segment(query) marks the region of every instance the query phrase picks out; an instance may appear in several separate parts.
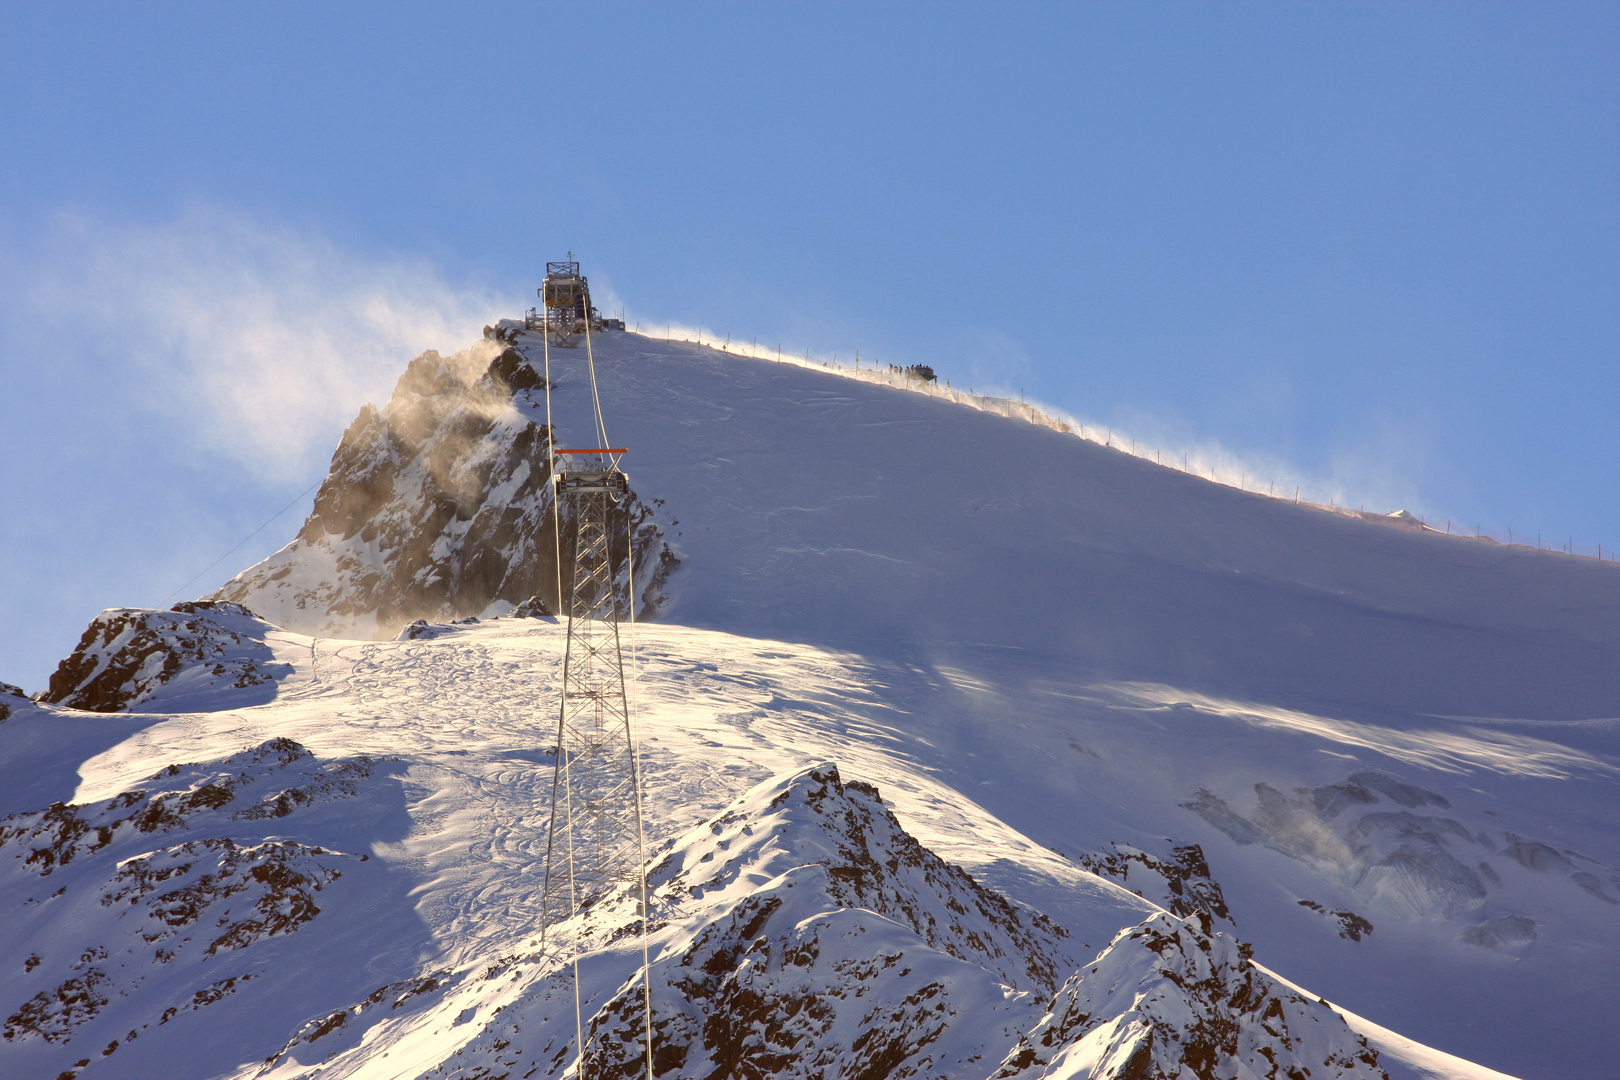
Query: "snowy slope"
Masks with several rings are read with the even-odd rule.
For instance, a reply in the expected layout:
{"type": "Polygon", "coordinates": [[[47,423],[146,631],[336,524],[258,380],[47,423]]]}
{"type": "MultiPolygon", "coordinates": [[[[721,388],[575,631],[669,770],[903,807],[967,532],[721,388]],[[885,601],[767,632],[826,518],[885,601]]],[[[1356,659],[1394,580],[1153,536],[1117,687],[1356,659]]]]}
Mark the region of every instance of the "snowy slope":
{"type": "Polygon", "coordinates": [[[1166,855],[1168,838],[1201,844],[1244,938],[1276,969],[1376,1022],[1464,1056],[1527,1075],[1602,1075],[1616,1047],[1607,1018],[1620,1000],[1620,968],[1592,958],[1620,956],[1620,760],[1620,566],[1348,519],[1210,483],[1056,431],[925,396],[688,346],[611,338],[601,381],[640,489],[666,501],[683,570],[672,579],[670,620],[859,652],[917,759],[1029,837],[1077,857],[1121,840],[1166,855]],[[1340,806],[1267,817],[1259,784],[1294,801],[1373,772],[1438,797],[1450,807],[1367,788],[1340,806]],[[1271,833],[1253,838],[1196,812],[1216,800],[1271,833]],[[1374,932],[1350,941],[1337,911],[1368,919],[1374,932]]]}
{"type": "MultiPolygon", "coordinates": [[[[612,1034],[634,1021],[637,922],[630,896],[610,897],[536,947],[549,759],[533,697],[555,674],[563,629],[553,621],[516,618],[466,625],[430,639],[367,644],[264,634],[295,667],[272,702],[254,705],[251,689],[217,686],[207,712],[125,714],[129,737],[86,761],[72,803],[8,816],[0,826],[0,947],[18,963],[0,982],[9,1006],[0,1058],[10,1075],[286,1077],[553,1075],[568,1064],[573,1007],[564,960],[582,949],[590,1031],[612,1034]]],[[[827,721],[865,697],[851,657],[666,626],[639,635],[650,829],[665,840],[653,857],[653,994],[661,1069],[672,1075],[810,1074],[796,1063],[813,1061],[829,1075],[985,1077],[1025,1069],[1018,1047],[1106,1043],[1118,1059],[1099,1079],[1151,1060],[1173,1077],[1188,1045],[1206,1080],[1265,1045],[1276,1067],[1344,1077],[1379,1077],[1378,1056],[1330,1011],[1246,964],[1230,934],[1194,917],[1184,921],[1040,848],[907,764],[875,730],[831,731],[827,721]],[[1112,1001],[1089,1025],[1066,1008],[1060,1031],[1043,1018],[1055,994],[1112,1001]],[[991,891],[929,850],[985,851],[998,857],[979,872],[991,891]],[[831,751],[848,763],[838,767],[806,751],[831,751]],[[1050,900],[1055,919],[1025,904],[1050,900]],[[1245,1011],[1266,1023],[1232,1024],[1245,1011]]],[[[0,742],[54,728],[69,746],[71,712],[38,705],[0,729],[0,742]]]]}
{"type": "MultiPolygon", "coordinates": [[[[659,623],[641,627],[639,682],[657,837],[674,839],[749,791],[824,761],[877,786],[905,829],[930,850],[1070,932],[1075,970],[1156,910],[1128,889],[1253,946],[1256,960],[1353,1015],[1396,1075],[1475,1075],[1446,1052],[1524,1077],[1602,1076],[1617,1047],[1608,1019],[1620,1001],[1620,808],[1615,797],[1620,701],[1620,575],[1612,566],[1350,520],[1200,481],[1050,429],[875,383],[625,335],[608,335],[597,347],[609,433],[678,561],[659,623]]],[[[25,703],[0,728],[6,814],[113,798],[176,762],[220,762],[289,737],[328,763],[371,759],[370,826],[222,832],[243,848],[285,841],[371,859],[322,890],[388,916],[392,950],[346,932],[288,954],[328,975],[304,980],[299,1017],[253,1009],[272,976],[242,986],[189,1028],[197,1063],[224,1072],[241,1045],[270,1056],[389,985],[402,1020],[376,1027],[380,1004],[346,1013],[342,1075],[411,1075],[504,1039],[482,1019],[499,1002],[549,1015],[535,969],[470,1014],[409,989],[453,979],[458,1003],[476,963],[511,953],[533,930],[557,627],[547,621],[501,619],[394,644],[313,639],[268,629],[256,638],[290,671],[268,687],[211,686],[208,704],[154,695],[108,717],[25,703]]],[[[505,438],[535,424],[534,404],[516,393],[473,455],[507,462],[505,438]]],[[[135,1075],[172,1043],[143,1036],[91,1064],[105,1075],[135,1075]]],[[[583,405],[581,371],[554,354],[560,443],[583,405]]],[[[290,548],[239,581],[328,579],[290,548]]],[[[352,916],[336,912],[245,950],[287,949],[352,916]]],[[[1040,1022],[1046,999],[992,1025],[1013,1044],[1040,1022]]],[[[275,614],[290,630],[321,631],[328,613],[285,603],[275,614]]],[[[1109,1020],[1116,1035],[1142,1016],[1133,991],[1109,1020]]],[[[40,992],[31,971],[5,977],[17,1004],[40,992]]],[[[36,1039],[0,1048],[56,1062],[59,1048],[36,1039]]],[[[1114,1001],[1094,985],[1071,989],[1067,1001],[1114,1001]]],[[[85,952],[64,938],[59,979],[85,952]]],[[[1121,952],[1109,971],[1147,973],[1121,952]]],[[[692,925],[719,926],[722,909],[704,910],[692,925]]],[[[486,491],[473,515],[502,512],[486,491]]]]}

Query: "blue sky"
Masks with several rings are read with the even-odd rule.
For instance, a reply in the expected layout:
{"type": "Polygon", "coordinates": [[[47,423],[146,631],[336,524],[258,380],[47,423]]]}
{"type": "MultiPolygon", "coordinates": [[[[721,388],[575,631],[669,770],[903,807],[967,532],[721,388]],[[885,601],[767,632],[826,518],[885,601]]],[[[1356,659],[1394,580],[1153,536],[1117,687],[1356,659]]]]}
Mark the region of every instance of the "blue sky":
{"type": "MultiPolygon", "coordinates": [[[[35,690],[100,607],[158,604],[319,477],[345,422],[421,348],[455,349],[486,320],[527,307],[544,262],[572,249],[608,302],[647,324],[674,321],[817,353],[931,364],[958,385],[1002,387],[1166,448],[1203,447],[1321,495],[1586,545],[1620,546],[1620,374],[1620,6],[1592,4],[141,4],[48,3],[0,12],[0,615],[0,677],[35,690]]],[[[184,592],[199,593],[290,539],[304,507],[298,505],[184,592]]]]}

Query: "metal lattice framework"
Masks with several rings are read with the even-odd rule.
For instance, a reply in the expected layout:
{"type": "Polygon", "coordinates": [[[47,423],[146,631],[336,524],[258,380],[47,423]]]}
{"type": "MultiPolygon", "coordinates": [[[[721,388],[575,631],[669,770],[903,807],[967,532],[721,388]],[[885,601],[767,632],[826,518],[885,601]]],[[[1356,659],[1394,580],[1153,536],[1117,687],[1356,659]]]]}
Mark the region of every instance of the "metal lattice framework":
{"type": "MultiPolygon", "coordinates": [[[[642,967],[641,978],[646,1076],[652,1077],[652,1016],[646,924],[647,902],[641,776],[627,689],[619,619],[620,603],[610,543],[620,528],[628,529],[628,479],[617,465],[625,450],[609,448],[603,419],[591,341],[594,314],[577,263],[549,264],[540,295],[547,305],[544,329],[548,456],[554,485],[553,534],[557,540],[557,606],[567,622],[542,904],[541,948],[552,928],[573,918],[613,891],[626,889],[635,897],[641,920],[642,967]],[[551,349],[577,330],[584,337],[596,449],[558,450],[551,410],[551,349]],[[563,587],[561,506],[566,499],[574,530],[573,559],[566,592],[563,587]],[[557,340],[557,331],[566,324],[569,332],[557,340]]],[[[573,960],[578,1076],[584,1078],[587,1058],[577,950],[573,960]]],[[[626,549],[629,620],[634,629],[633,545],[626,549]]]]}
{"type": "Polygon", "coordinates": [[[618,885],[641,888],[643,855],[639,770],[626,690],[616,591],[610,553],[610,527],[621,514],[617,505],[629,488],[626,479],[604,455],[589,455],[557,475],[557,496],[570,500],[576,531],[573,566],[564,610],[568,618],[557,735],[557,753],[543,910],[547,926],[563,921],[618,885]]]}

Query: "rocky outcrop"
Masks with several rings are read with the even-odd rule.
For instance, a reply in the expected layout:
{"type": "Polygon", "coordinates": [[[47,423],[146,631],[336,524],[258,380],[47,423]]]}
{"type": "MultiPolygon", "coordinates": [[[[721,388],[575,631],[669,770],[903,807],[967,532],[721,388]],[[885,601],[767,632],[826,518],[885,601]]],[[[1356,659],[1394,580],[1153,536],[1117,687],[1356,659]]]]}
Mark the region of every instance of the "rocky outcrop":
{"type": "MultiPolygon", "coordinates": [[[[655,1074],[676,1076],[984,1077],[1076,960],[1069,935],[1037,912],[1019,907],[929,851],[903,830],[871,785],[845,781],[830,763],[762,784],[714,817],[677,838],[649,872],[652,927],[662,940],[652,972],[655,1074]]],[[[572,1055],[571,985],[545,963],[523,993],[504,1003],[475,1039],[428,1076],[522,1075],[535,1067],[554,1076],[572,1055]]],[[[643,990],[631,956],[621,952],[618,990],[593,1005],[586,1019],[586,1076],[642,1076],[643,990]]],[[[640,928],[632,896],[609,897],[555,932],[601,963],[640,928]]]]}
{"type": "Polygon", "coordinates": [[[1255,967],[1231,938],[1165,912],[1119,934],[1095,961],[1069,979],[1057,994],[1045,1016],[1019,1040],[994,1075],[995,1080],[1034,1080],[1051,1075],[1091,1080],[1226,1080],[1233,1077],[1284,1080],[1306,1077],[1340,1080],[1388,1080],[1376,1054],[1327,1004],[1305,998],[1255,967]]]}
{"type": "MultiPolygon", "coordinates": [[[[249,603],[280,625],[308,634],[389,638],[416,619],[439,623],[499,613],[534,596],[555,612],[559,547],[548,458],[550,436],[539,401],[545,381],[505,336],[487,338],[471,349],[446,358],[431,350],[411,361],[385,408],[364,407],[345,433],[305,523],[293,543],[225,584],[214,597],[249,603]]],[[[628,609],[628,553],[634,549],[638,615],[654,615],[663,600],[663,584],[677,563],[653,514],[657,503],[632,494],[623,505],[610,552],[624,605],[628,609]]],[[[572,524],[565,501],[560,517],[563,565],[572,558],[572,524]]]]}
{"type": "Polygon", "coordinates": [[[274,680],[291,669],[277,662],[264,637],[273,628],[239,603],[199,601],[178,603],[168,612],[139,609],[108,609],[92,621],[72,654],[59,665],[40,701],[95,712],[126,711],[162,695],[170,711],[202,711],[250,704],[274,694],[274,680]],[[238,694],[220,698],[219,691],[258,690],[256,699],[238,694]]]}
{"type": "Polygon", "coordinates": [[[375,763],[365,756],[323,763],[297,742],[279,737],[222,761],[171,766],[150,778],[142,788],[127,791],[101,803],[82,806],[57,803],[45,809],[0,819],[0,853],[43,877],[97,852],[116,849],[124,842],[140,843],[139,837],[190,828],[190,819],[199,814],[220,815],[233,821],[284,818],[300,807],[355,795],[358,784],[372,776],[375,763]]]}
{"type": "Polygon", "coordinates": [[[1218,925],[1232,928],[1235,924],[1219,884],[1212,877],[1202,848],[1196,844],[1176,846],[1167,857],[1159,857],[1126,844],[1115,842],[1110,851],[1083,855],[1074,861],[1090,872],[1111,880],[1182,918],[1209,917],[1218,925]]]}
{"type": "Polygon", "coordinates": [[[1071,947],[1067,932],[1036,911],[1017,907],[1000,894],[979,885],[967,872],[935,855],[903,830],[874,786],[858,781],[843,782],[837,767],[828,762],[758,788],[722,814],[677,841],[676,848],[649,871],[649,887],[656,896],[700,898],[709,892],[729,890],[753,873],[813,864],[826,870],[825,890],[838,906],[872,911],[909,927],[932,948],[990,969],[1006,986],[1050,992],[1061,978],[1071,947]]]}
{"type": "Polygon", "coordinates": [[[17,699],[28,700],[25,693],[21,688],[5,682],[0,682],[0,722],[8,719],[13,711],[13,707],[21,703],[17,701],[7,699],[17,699]]]}
{"type": "Polygon", "coordinates": [[[984,1078],[1041,1076],[1047,1063],[1078,1064],[1101,1044],[1100,1068],[1061,1075],[1108,1077],[1381,1077],[1376,1056],[1330,1009],[1295,994],[1252,965],[1231,939],[1198,922],[1163,914],[1125,932],[1080,972],[1073,939],[1043,916],[988,890],[906,834],[875,790],[824,763],[763,784],[673,841],[649,872],[648,929],[654,943],[650,981],[640,982],[637,898],[621,890],[553,929],[550,949],[451,972],[424,973],[418,997],[415,984],[393,983],[343,1009],[312,1018],[263,1073],[323,1068],[342,1073],[348,1055],[389,1037],[369,1028],[395,1023],[450,1031],[477,1016],[482,1026],[424,1076],[447,1078],[572,1074],[575,1051],[570,956],[578,951],[593,988],[586,1004],[584,1076],[646,1076],[645,1003],[651,994],[654,1075],[700,1077],[984,1078]]]}
{"type": "Polygon", "coordinates": [[[0,1002],[5,1018],[0,1037],[9,1044],[78,1042],[82,1030],[96,1025],[99,1040],[118,1033],[99,1056],[110,1056],[124,1040],[169,1023],[176,1015],[214,1004],[263,974],[256,945],[295,933],[321,914],[322,894],[367,856],[340,852],[276,836],[293,824],[282,820],[333,800],[352,799],[376,773],[376,763],[364,757],[322,762],[295,741],[277,738],[221,761],[169,766],[136,789],[84,806],[58,803],[40,811],[0,819],[0,909],[8,912],[0,937],[18,937],[13,946],[26,944],[26,985],[39,988],[25,999],[0,1002]],[[29,935],[29,925],[46,910],[67,911],[52,935],[29,935]]]}

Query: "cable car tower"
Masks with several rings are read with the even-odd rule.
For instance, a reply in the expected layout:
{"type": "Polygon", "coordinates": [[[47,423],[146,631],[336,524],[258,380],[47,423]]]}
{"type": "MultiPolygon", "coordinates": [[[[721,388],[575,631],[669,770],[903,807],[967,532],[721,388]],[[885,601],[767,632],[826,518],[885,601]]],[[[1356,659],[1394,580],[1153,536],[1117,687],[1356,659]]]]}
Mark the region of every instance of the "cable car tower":
{"type": "MultiPolygon", "coordinates": [[[[640,767],[627,694],[619,620],[619,595],[611,559],[612,541],[620,528],[628,534],[628,479],[618,465],[626,450],[612,447],[605,432],[591,342],[593,311],[578,262],[549,263],[540,294],[545,303],[544,334],[548,454],[554,486],[553,523],[556,540],[558,607],[567,624],[542,904],[541,948],[551,928],[577,915],[612,892],[623,889],[635,897],[642,924],[642,999],[644,1014],[646,1077],[652,1078],[652,1024],[646,929],[648,915],[640,767]],[[551,405],[551,346],[578,347],[569,339],[582,336],[591,397],[591,448],[558,450],[551,405]],[[564,581],[561,504],[566,499],[574,532],[572,564],[564,581]]],[[[578,1078],[585,1080],[588,1061],[577,951],[573,960],[578,1078]]],[[[633,543],[626,545],[629,620],[634,625],[633,543]]]]}

